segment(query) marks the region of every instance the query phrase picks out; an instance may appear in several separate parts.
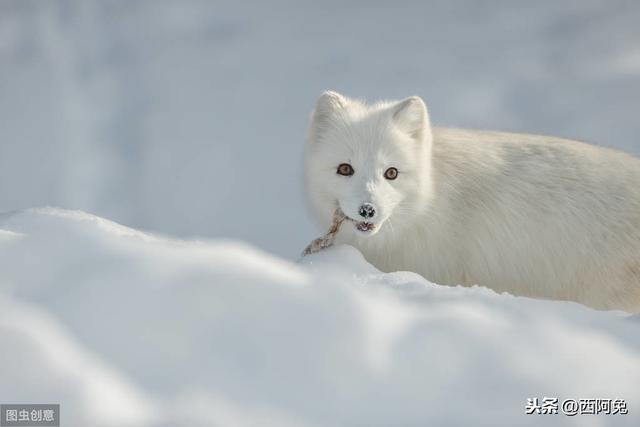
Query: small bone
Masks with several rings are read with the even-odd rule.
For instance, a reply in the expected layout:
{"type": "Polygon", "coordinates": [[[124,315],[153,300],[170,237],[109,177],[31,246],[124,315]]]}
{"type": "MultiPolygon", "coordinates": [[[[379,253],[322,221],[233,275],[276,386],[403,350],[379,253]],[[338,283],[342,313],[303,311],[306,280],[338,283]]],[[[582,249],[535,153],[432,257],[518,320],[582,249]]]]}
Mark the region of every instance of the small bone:
{"type": "Polygon", "coordinates": [[[335,237],[346,217],[342,210],[338,207],[334,213],[333,220],[331,225],[328,231],[325,235],[318,238],[314,240],[307,246],[303,252],[302,256],[304,256],[318,252],[333,245],[335,237]]]}

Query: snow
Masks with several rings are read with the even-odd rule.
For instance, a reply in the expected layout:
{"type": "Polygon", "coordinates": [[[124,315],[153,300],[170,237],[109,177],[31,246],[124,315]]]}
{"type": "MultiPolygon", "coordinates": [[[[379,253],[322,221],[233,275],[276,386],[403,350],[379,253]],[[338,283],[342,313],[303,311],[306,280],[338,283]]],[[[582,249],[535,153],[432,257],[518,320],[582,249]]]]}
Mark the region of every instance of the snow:
{"type": "Polygon", "coordinates": [[[187,241],[143,233],[83,212],[46,208],[5,213],[0,219],[0,343],[0,398],[15,401],[61,402],[65,425],[130,426],[345,426],[501,425],[636,426],[640,401],[640,321],[621,312],[599,312],[574,303],[536,300],[497,294],[485,288],[446,287],[433,284],[410,272],[382,273],[367,263],[356,249],[346,246],[334,247],[296,262],[285,261],[240,242],[227,240],[187,241]],[[524,415],[526,398],[545,396],[565,398],[625,398],[631,414],[606,416],[524,415]]]}
{"type": "Polygon", "coordinates": [[[152,406],[146,397],[115,370],[111,368],[84,346],[79,344],[56,319],[47,314],[44,310],[36,308],[11,297],[0,296],[0,335],[3,351],[0,372],[1,379],[0,394],[5,402],[64,402],[64,418],[72,423],[66,425],[80,425],[80,420],[86,420],[85,424],[110,426],[123,425],[142,425],[152,419],[152,406]],[[88,423],[93,418],[100,420],[95,423],[88,423]]]}

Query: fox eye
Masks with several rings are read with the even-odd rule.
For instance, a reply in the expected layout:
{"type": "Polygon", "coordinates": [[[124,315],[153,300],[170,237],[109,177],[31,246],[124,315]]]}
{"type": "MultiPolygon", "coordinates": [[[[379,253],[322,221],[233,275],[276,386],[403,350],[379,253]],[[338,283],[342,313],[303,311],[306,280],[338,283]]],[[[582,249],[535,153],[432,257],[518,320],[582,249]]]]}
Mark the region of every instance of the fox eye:
{"type": "Polygon", "coordinates": [[[389,180],[394,180],[396,179],[398,175],[398,171],[395,167],[391,167],[386,170],[384,174],[384,177],[389,180]]]}
{"type": "Polygon", "coordinates": [[[339,165],[337,169],[337,173],[344,176],[350,176],[354,174],[354,170],[352,166],[348,163],[344,163],[339,165]]]}

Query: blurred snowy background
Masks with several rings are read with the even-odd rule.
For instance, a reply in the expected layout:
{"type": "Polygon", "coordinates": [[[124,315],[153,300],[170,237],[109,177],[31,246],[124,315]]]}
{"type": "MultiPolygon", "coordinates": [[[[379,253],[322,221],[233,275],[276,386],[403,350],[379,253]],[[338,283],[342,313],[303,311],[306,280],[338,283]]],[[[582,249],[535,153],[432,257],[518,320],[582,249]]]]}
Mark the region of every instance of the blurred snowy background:
{"type": "Polygon", "coordinates": [[[435,124],[558,135],[621,148],[640,155],[640,3],[633,1],[415,1],[409,2],[267,1],[172,1],[0,0],[0,211],[47,205],[84,210],[133,227],[184,237],[231,237],[244,240],[278,255],[294,258],[316,232],[305,212],[301,179],[301,154],[309,114],[319,93],[328,88],[371,100],[419,95],[426,100],[435,124]]]}

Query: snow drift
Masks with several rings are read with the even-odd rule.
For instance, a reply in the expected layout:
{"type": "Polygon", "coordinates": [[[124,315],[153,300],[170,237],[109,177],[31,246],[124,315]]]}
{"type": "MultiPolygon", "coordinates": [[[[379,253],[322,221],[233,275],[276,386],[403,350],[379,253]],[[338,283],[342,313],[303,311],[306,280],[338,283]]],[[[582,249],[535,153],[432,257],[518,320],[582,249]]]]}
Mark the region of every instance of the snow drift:
{"type": "Polygon", "coordinates": [[[325,426],[526,425],[637,426],[640,410],[640,324],[637,317],[617,312],[598,312],[573,303],[532,300],[497,294],[484,288],[442,287],[408,272],[382,273],[373,268],[352,247],[335,247],[292,264],[235,241],[182,241],[146,234],[85,213],[45,208],[0,215],[0,401],[5,402],[61,403],[63,426],[325,426]],[[524,415],[527,398],[547,396],[563,398],[624,398],[628,404],[629,415],[524,415]]]}

